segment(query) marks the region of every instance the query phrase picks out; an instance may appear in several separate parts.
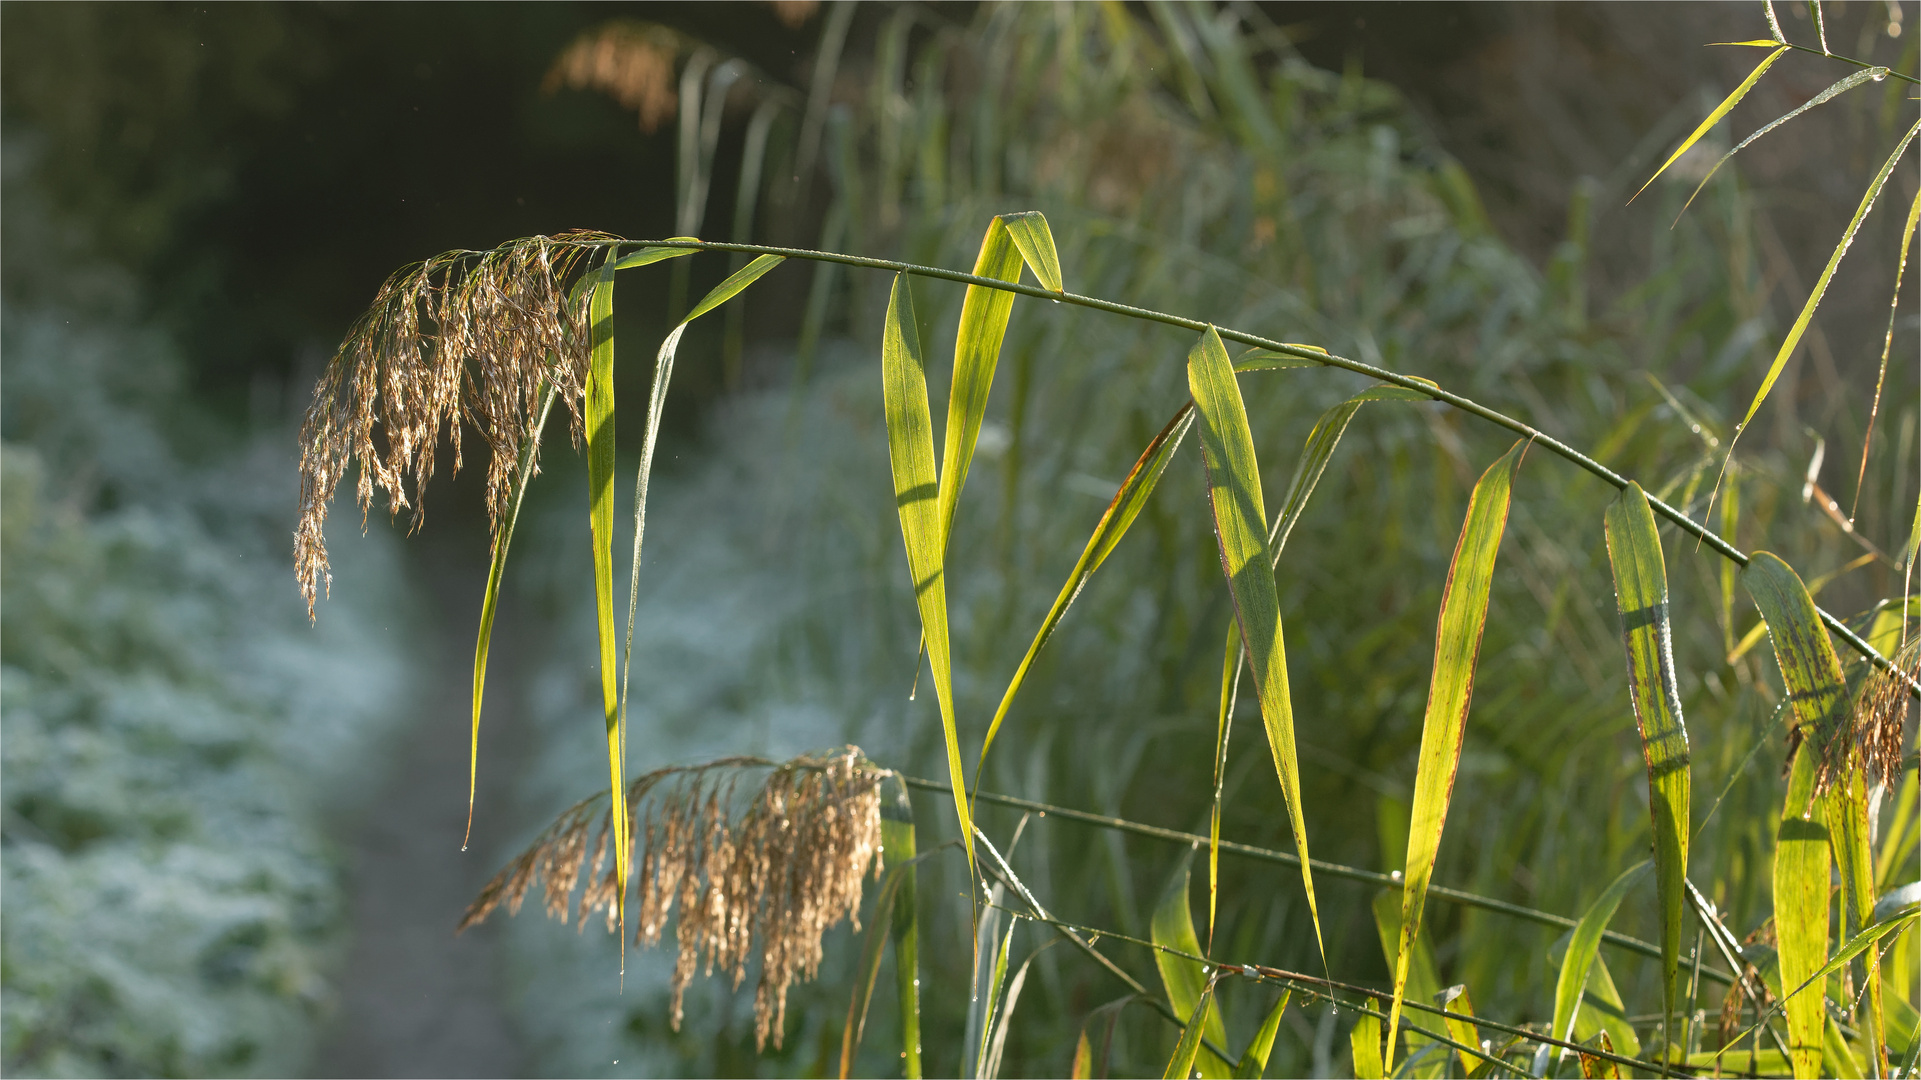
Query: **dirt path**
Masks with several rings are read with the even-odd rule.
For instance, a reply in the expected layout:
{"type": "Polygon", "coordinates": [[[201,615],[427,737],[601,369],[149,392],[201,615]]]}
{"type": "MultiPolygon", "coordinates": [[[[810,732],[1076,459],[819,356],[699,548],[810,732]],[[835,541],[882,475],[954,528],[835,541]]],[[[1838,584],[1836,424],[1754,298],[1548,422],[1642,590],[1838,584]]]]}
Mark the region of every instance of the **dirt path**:
{"type": "Polygon", "coordinates": [[[411,730],[398,740],[390,775],[348,842],[354,945],[340,978],[338,1010],[316,1056],[315,1075],[335,1077],[500,1077],[524,1075],[528,1062],[503,1006],[505,989],[498,962],[500,922],[489,923],[456,938],[452,932],[460,913],[493,872],[500,839],[514,827],[511,761],[516,760],[518,677],[511,598],[504,599],[491,656],[473,846],[465,854],[458,849],[465,824],[472,634],[486,567],[460,548],[472,547],[472,536],[443,518],[440,531],[427,529],[407,542],[411,576],[424,584],[432,639],[422,644],[432,670],[411,730]]]}

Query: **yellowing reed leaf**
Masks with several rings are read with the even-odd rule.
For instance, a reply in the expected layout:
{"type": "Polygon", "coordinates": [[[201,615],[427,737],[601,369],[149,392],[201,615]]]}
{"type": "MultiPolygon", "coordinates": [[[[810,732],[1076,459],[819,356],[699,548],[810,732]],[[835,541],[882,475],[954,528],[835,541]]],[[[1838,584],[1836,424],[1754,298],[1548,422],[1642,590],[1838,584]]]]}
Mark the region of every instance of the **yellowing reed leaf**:
{"type": "Polygon", "coordinates": [[[1776,45],[1767,57],[1762,60],[1746,79],[1717,106],[1677,148],[1636,193],[1636,197],[1721,120],[1751,89],[1770,66],[1790,49],[1787,45],[1776,45]]]}
{"type": "Polygon", "coordinates": [[[1203,1017],[1209,1014],[1213,996],[1213,987],[1210,982],[1201,994],[1196,1006],[1190,1013],[1177,1046],[1164,1071],[1163,1080],[1186,1080],[1196,1074],[1196,1065],[1202,1043],[1203,1017]]]}
{"type": "Polygon", "coordinates": [[[884,327],[882,362],[887,438],[898,511],[942,722],[955,807],[972,878],[975,865],[973,831],[954,714],[944,572],[945,528],[933,458],[931,427],[924,366],[910,291],[904,274],[895,277],[884,327]]]}
{"type": "MultiPolygon", "coordinates": [[[[1796,719],[1789,739],[1790,753],[1812,752],[1815,758],[1814,793],[1826,788],[1833,770],[1846,757],[1847,692],[1839,661],[1806,586],[1792,568],[1771,552],[1755,552],[1740,579],[1754,601],[1766,625],[1796,719]]],[[[1805,802],[1787,807],[1797,817],[1809,812],[1805,802]]]]}
{"type": "Polygon", "coordinates": [[[1036,210],[1004,215],[1000,218],[1028,267],[1042,286],[1055,292],[1065,292],[1056,245],[1044,215],[1036,210]]]}
{"type": "Polygon", "coordinates": [[[1359,1015],[1349,1035],[1353,1072],[1357,1080],[1382,1080],[1386,1076],[1381,1044],[1381,1030],[1379,1018],[1371,1012],[1359,1015]]]}
{"type": "MultiPolygon", "coordinates": [[[[1804,747],[1793,764],[1782,818],[1778,827],[1773,867],[1774,910],[1781,983],[1786,988],[1810,982],[1826,960],[1829,937],[1829,884],[1831,873],[1828,830],[1824,802],[1816,797],[1816,757],[1804,747]]],[[[1817,1077],[1821,1072],[1825,1020],[1822,987],[1816,984],[1812,992],[1787,997],[1783,1003],[1793,1075],[1798,1078],[1817,1077]]]]}
{"type": "Polygon", "coordinates": [[[590,496],[590,514],[601,684],[608,755],[613,840],[615,847],[617,890],[614,904],[620,921],[624,972],[625,913],[630,851],[626,801],[621,795],[624,785],[624,742],[621,731],[612,596],[612,521],[615,456],[615,400],[613,379],[615,352],[613,315],[615,272],[611,264],[603,264],[593,285],[590,303],[591,354],[584,399],[590,496]]]}
{"type": "Polygon", "coordinates": [[[1390,1066],[1405,992],[1414,938],[1418,931],[1456,775],[1485,620],[1494,565],[1508,516],[1513,481],[1528,444],[1521,440],[1485,471],[1474,489],[1450,569],[1438,621],[1435,656],[1419,754],[1406,857],[1399,957],[1395,964],[1394,992],[1387,1041],[1390,1066]]]}
{"type": "MultiPolygon", "coordinates": [[[[1401,926],[1403,890],[1385,889],[1375,894],[1371,905],[1376,928],[1386,963],[1391,970],[1396,964],[1401,947],[1401,926]]],[[[1442,984],[1425,933],[1413,937],[1405,987],[1406,998],[1431,1003],[1442,991],[1442,984]]],[[[1413,1067],[1410,1076],[1424,1078],[1442,1076],[1446,1070],[1444,1057],[1435,1052],[1413,1067]]],[[[1410,1057],[1434,1041],[1427,1036],[1410,1030],[1405,1037],[1410,1057]]]]}
{"type": "Polygon", "coordinates": [[[1614,580],[1628,666],[1630,699],[1641,735],[1648,777],[1657,892],[1660,899],[1664,1033],[1671,1041],[1691,830],[1690,753],[1673,661],[1668,591],[1658,530],[1644,491],[1632,481],[1605,512],[1604,531],[1614,580]]]}
{"type": "Polygon", "coordinates": [[[1291,991],[1284,991],[1244,1051],[1233,1073],[1236,1080],[1258,1080],[1264,1073],[1278,1029],[1291,996],[1291,991]]]}
{"type": "MultiPolygon", "coordinates": [[[[1639,883],[1652,867],[1652,860],[1638,864],[1618,876],[1584,913],[1574,929],[1557,978],[1552,1034],[1558,1038],[1571,1041],[1574,1037],[1574,1023],[1603,932],[1629,890],[1639,883]]],[[[1556,1061],[1564,1060],[1567,1051],[1563,1047],[1556,1052],[1556,1061]]]]}
{"type": "Polygon", "coordinates": [[[1073,1080],[1092,1080],[1093,1066],[1091,1046],[1084,1027],[1079,1034],[1068,1076],[1073,1080]]]}
{"type": "Polygon", "coordinates": [[[1319,951],[1325,957],[1300,791],[1298,761],[1277,591],[1265,534],[1266,514],[1260,486],[1260,473],[1242,399],[1232,366],[1217,331],[1210,326],[1189,353],[1188,379],[1198,416],[1218,547],[1260,704],[1273,760],[1285,797],[1319,951]]]}
{"type": "MultiPolygon", "coordinates": [[[[1737,438],[1756,414],[1805,332],[1839,263],[1851,245],[1862,221],[1872,208],[1897,163],[1921,129],[1921,121],[1916,121],[1886,160],[1864,193],[1855,212],[1779,350],[1735,433],[1737,438]]],[[[1731,439],[1729,453],[1733,453],[1731,439]]]]}
{"type": "MultiPolygon", "coordinates": [[[[1150,936],[1157,948],[1154,958],[1175,1015],[1192,1014],[1199,1019],[1206,1038],[1216,1046],[1226,1046],[1224,1021],[1218,1006],[1208,1008],[1204,1015],[1196,1011],[1197,1005],[1207,1000],[1210,985],[1204,964],[1187,957],[1203,955],[1192,920],[1189,900],[1190,868],[1193,852],[1190,847],[1165,887],[1151,919],[1150,936]]],[[[1232,1074],[1231,1065],[1209,1055],[1198,1064],[1204,1077],[1225,1077],[1232,1074]]]]}
{"type": "Polygon", "coordinates": [[[1183,405],[1147,446],[1114,495],[1006,688],[985,736],[976,771],[977,780],[987,754],[1033,662],[1093,572],[1115,548],[1139,514],[1192,424],[1192,402],[1183,405]]]}

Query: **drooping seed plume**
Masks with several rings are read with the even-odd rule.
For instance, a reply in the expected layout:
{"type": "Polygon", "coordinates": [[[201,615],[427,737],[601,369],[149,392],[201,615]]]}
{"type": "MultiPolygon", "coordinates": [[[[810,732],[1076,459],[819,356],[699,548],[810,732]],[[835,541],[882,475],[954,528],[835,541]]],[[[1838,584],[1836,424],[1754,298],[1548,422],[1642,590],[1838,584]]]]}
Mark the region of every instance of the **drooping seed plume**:
{"type": "MultiPolygon", "coordinates": [[[[845,917],[858,929],[864,876],[881,871],[879,782],[888,773],[866,761],[856,746],[778,764],[757,758],[728,758],[702,765],[658,770],[633,780],[627,791],[630,819],[643,823],[636,829],[637,945],[657,945],[676,906],[679,910],[670,1020],[676,1031],[682,1021],[684,992],[696,974],[720,969],[739,988],[752,961],[760,961],[755,1007],[757,1047],[781,1044],[787,993],[794,981],[814,978],[822,957],[822,935],[845,917]],[[742,768],[773,767],[738,819],[729,814],[742,768]],[[666,783],[665,793],[649,802],[648,795],[666,783]]],[[[481,891],[458,925],[461,931],[484,920],[503,903],[515,915],[537,877],[543,882],[546,912],[563,923],[605,911],[609,932],[615,930],[616,877],[606,866],[609,813],[602,796],[592,797],[568,809],[481,891]],[[576,905],[573,896],[589,851],[588,833],[594,833],[592,862],[576,905]]]]}
{"type": "Polygon", "coordinates": [[[617,237],[590,231],[514,241],[488,252],[450,251],[395,273],[383,284],[324,371],[301,431],[301,515],[295,542],[296,573],[312,619],[316,598],[331,584],[323,530],[330,500],[351,465],[360,467],[355,488],[364,526],[377,489],[385,495],[390,514],[411,508],[414,529],[424,520],[424,487],[435,473],[437,445],[445,433],[453,450],[455,472],[462,466],[462,420],[476,427],[490,450],[486,502],[496,530],[508,503],[521,443],[534,436],[543,388],[550,380],[569,412],[575,444],[582,437],[581,402],[590,346],[586,294],[568,295],[584,259],[617,237]]]}

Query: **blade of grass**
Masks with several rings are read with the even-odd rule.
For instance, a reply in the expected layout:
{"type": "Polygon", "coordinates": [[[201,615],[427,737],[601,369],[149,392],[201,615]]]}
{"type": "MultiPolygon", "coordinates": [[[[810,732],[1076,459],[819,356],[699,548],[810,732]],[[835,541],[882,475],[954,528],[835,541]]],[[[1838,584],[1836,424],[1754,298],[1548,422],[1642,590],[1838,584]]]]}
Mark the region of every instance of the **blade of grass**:
{"type": "Polygon", "coordinates": [[[1657,526],[1640,485],[1632,483],[1605,512],[1605,532],[1628,660],[1630,698],[1640,731],[1648,774],[1651,826],[1654,838],[1654,861],[1662,924],[1663,1046],[1671,1042],[1691,830],[1690,752],[1673,662],[1667,581],[1657,526]]]}
{"type": "Polygon", "coordinates": [[[1418,932],[1459,761],[1496,557],[1507,521],[1513,480],[1529,442],[1523,439],[1486,470],[1475,486],[1449,571],[1437,627],[1435,658],[1419,756],[1405,868],[1401,942],[1397,961],[1387,1043],[1390,1067],[1402,1007],[1413,939],[1418,932]]]}
{"type": "MultiPolygon", "coordinates": [[[[1402,944],[1401,926],[1403,890],[1385,889],[1376,893],[1371,905],[1377,932],[1385,960],[1391,969],[1396,964],[1402,944]]],[[[1413,939],[1406,984],[1406,998],[1416,1001],[1431,1001],[1441,993],[1442,985],[1425,934],[1417,934],[1413,939]]],[[[1445,1059],[1430,1055],[1408,1075],[1423,1077],[1440,1077],[1445,1071],[1445,1059]]],[[[1410,1058],[1430,1044],[1432,1039],[1409,1031],[1406,1038],[1410,1058]]]]}
{"type": "Polygon", "coordinates": [[[988,980],[984,1002],[980,1004],[976,987],[977,1002],[980,1006],[980,1042],[975,1051],[973,1074],[976,1080],[992,1080],[992,1074],[989,1070],[989,1051],[1002,987],[1006,981],[1007,969],[1013,936],[1018,926],[1018,919],[1010,919],[1006,933],[993,955],[991,974],[988,980]]]}
{"type": "Polygon", "coordinates": [[[1722,165],[1759,138],[1797,116],[1866,82],[1881,82],[1890,70],[1881,66],[1856,71],[1831,85],[1801,105],[1757,130],[1721,156],[1702,178],[1682,208],[1683,214],[1722,165]]]}
{"type": "Polygon", "coordinates": [[[1677,148],[1636,193],[1635,198],[1719,122],[1751,89],[1770,66],[1790,49],[1782,43],[1771,51],[1733,92],[1717,106],[1677,148]]]}
{"type": "Polygon", "coordinates": [[[904,275],[896,275],[887,311],[882,354],[885,410],[891,468],[901,526],[941,716],[955,807],[968,857],[970,880],[976,877],[972,822],[954,715],[944,572],[945,533],[938,500],[924,362],[920,348],[910,288],[904,275]]]}
{"type": "Polygon", "coordinates": [[[1264,529],[1266,515],[1260,487],[1260,472],[1237,380],[1220,337],[1210,326],[1189,353],[1189,385],[1200,421],[1203,454],[1218,548],[1259,701],[1273,759],[1286,800],[1319,951],[1325,964],[1325,950],[1309,858],[1279,604],[1264,529]]]}
{"type": "Polygon", "coordinates": [[[1163,1080],[1186,1080],[1194,1075],[1203,1037],[1204,1017],[1209,1016],[1213,997],[1213,986],[1211,980],[1201,994],[1185,1025],[1180,1039],[1164,1071],[1163,1080]]]}
{"type": "Polygon", "coordinates": [[[1872,441],[1872,433],[1878,413],[1888,365],[1905,268],[1911,243],[1921,223],[1921,190],[1918,189],[1903,227],[1895,281],[1890,306],[1890,316],[1884,338],[1884,345],[1872,405],[1865,432],[1855,496],[1847,520],[1852,524],[1857,513],[1872,441]]]}
{"type": "Polygon", "coordinates": [[[1383,1080],[1386,1074],[1381,1045],[1381,1029],[1379,1017],[1370,1011],[1361,1013],[1350,1032],[1349,1040],[1352,1058],[1353,1073],[1357,1080],[1383,1080]]]}
{"type": "Polygon", "coordinates": [[[1238,621],[1230,618],[1226,633],[1218,710],[1208,847],[1208,946],[1206,954],[1211,956],[1216,922],[1219,879],[1220,836],[1227,751],[1231,730],[1233,714],[1237,702],[1243,650],[1238,621]]]}
{"type": "MultiPolygon", "coordinates": [[[[1574,1020],[1588,981],[1589,969],[1595,960],[1601,935],[1625,896],[1654,866],[1648,859],[1636,865],[1617,877],[1583,915],[1573,932],[1556,984],[1553,1033],[1563,1039],[1573,1040],[1574,1020]]],[[[1565,1061],[1566,1051],[1563,1047],[1556,1055],[1556,1062],[1565,1061]]]]}
{"type": "MultiPolygon", "coordinates": [[[[939,540],[945,554],[960,493],[966,481],[1015,296],[1012,292],[970,284],[964,295],[956,341],[953,378],[948,407],[938,488],[939,540]]],[[[1017,281],[1024,259],[1001,216],[989,223],[974,268],[975,276],[1009,282],[1017,281]]]]}
{"type": "Polygon", "coordinates": [[[1093,1060],[1092,1049],[1084,1026],[1079,1035],[1068,1075],[1073,1080],[1093,1080],[1093,1060]]]}
{"type": "Polygon", "coordinates": [[[1728,453],[1731,457],[1734,443],[1756,414],[1806,330],[1839,263],[1850,247],[1862,221],[1871,210],[1894,168],[1921,129],[1921,121],[1917,121],[1907,132],[1882,166],[1866,190],[1855,212],[1779,350],[1745,414],[1730,440],[1728,453]]]}
{"type": "Polygon", "coordinates": [[[557,395],[556,385],[546,382],[541,390],[537,417],[519,451],[513,493],[491,544],[490,565],[475,651],[472,696],[472,726],[470,744],[469,807],[461,850],[465,852],[471,839],[477,784],[477,749],[488,655],[500,588],[509,547],[526,490],[537,468],[539,440],[557,395]]]}
{"type": "Polygon", "coordinates": [[[897,994],[900,1011],[903,1076],[908,1080],[918,1080],[922,1077],[918,961],[917,864],[923,856],[917,854],[912,806],[904,781],[896,774],[889,781],[895,788],[892,799],[883,798],[881,823],[883,848],[890,858],[899,860],[898,869],[902,876],[893,914],[891,931],[895,950],[897,994]]]}
{"type": "MultiPolygon", "coordinates": [[[[1815,796],[1815,754],[1804,752],[1797,756],[1790,778],[1783,815],[1778,827],[1773,869],[1775,924],[1783,985],[1800,985],[1810,980],[1826,958],[1829,937],[1828,884],[1830,879],[1829,836],[1824,806],[1815,796]]],[[[1791,997],[1784,1002],[1788,1030],[1789,1052],[1796,1078],[1820,1076],[1825,1014],[1821,993],[1791,997]]]]}
{"type": "Polygon", "coordinates": [[[1003,215],[1001,220],[1028,267],[1042,286],[1055,292],[1065,292],[1056,245],[1044,215],[1037,210],[1003,215]]]}
{"type": "Polygon", "coordinates": [[[615,849],[617,886],[616,905],[622,945],[621,969],[624,978],[624,919],[630,855],[624,776],[624,741],[621,730],[612,597],[612,541],[613,479],[615,467],[615,401],[613,379],[615,348],[613,313],[615,274],[612,264],[602,263],[590,297],[591,355],[584,404],[590,495],[590,510],[600,669],[610,777],[611,839],[615,849]]]}
{"type": "MultiPolygon", "coordinates": [[[[1182,857],[1164,889],[1151,919],[1150,938],[1159,949],[1153,954],[1172,1008],[1177,1015],[1191,1014],[1202,1020],[1205,1037],[1218,1046],[1226,1046],[1225,1023],[1218,1006],[1208,1008],[1204,1014],[1195,1011],[1197,1003],[1204,1000],[1211,985],[1204,964],[1187,957],[1201,955],[1189,904],[1190,870],[1194,849],[1190,848],[1182,857]]],[[[1210,1056],[1200,1067],[1206,1077],[1229,1077],[1233,1071],[1228,1063],[1217,1061],[1210,1056]]]]}
{"type": "MultiPolygon", "coordinates": [[[[1872,921],[1875,903],[1873,861],[1869,838],[1869,811],[1864,770],[1855,767],[1833,785],[1828,794],[1828,804],[1832,854],[1841,872],[1845,932],[1863,929],[1872,921]]],[[[1866,993],[1864,1034],[1875,1062],[1873,1075],[1886,1076],[1886,1063],[1878,1049],[1882,1046],[1882,1003],[1880,991],[1879,949],[1872,949],[1865,963],[1866,993]]]]}
{"type": "Polygon", "coordinates": [[[1007,984],[992,1038],[988,1050],[984,1072],[985,1080],[997,1080],[1002,1062],[1006,1040],[1011,1027],[1012,1016],[1024,988],[1025,980],[1035,958],[1044,950],[1060,940],[1056,939],[1036,949],[1030,954],[1007,984]]]}
{"type": "Polygon", "coordinates": [[[1280,1023],[1291,998],[1291,990],[1284,990],[1245,1050],[1234,1071],[1235,1080],[1258,1080],[1264,1073],[1280,1023]]]}
{"type": "MultiPolygon", "coordinates": [[[[1815,615],[1812,596],[1797,574],[1779,557],[1764,551],[1755,553],[1740,578],[1764,620],[1797,721],[1789,737],[1790,751],[1812,749],[1816,762],[1813,792],[1826,788],[1829,774],[1844,753],[1848,706],[1845,680],[1830,640],[1815,615]]],[[[1789,807],[1797,818],[1807,813],[1809,808],[1805,800],[1789,807]]]]}

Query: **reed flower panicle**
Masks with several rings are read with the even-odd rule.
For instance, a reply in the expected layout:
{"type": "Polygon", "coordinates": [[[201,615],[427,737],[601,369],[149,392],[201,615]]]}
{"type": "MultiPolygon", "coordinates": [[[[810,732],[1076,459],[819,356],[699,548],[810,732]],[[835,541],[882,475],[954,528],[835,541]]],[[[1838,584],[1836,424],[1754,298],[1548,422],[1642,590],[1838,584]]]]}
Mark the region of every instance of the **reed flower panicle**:
{"type": "Polygon", "coordinates": [[[357,321],[319,380],[301,432],[301,515],[295,542],[296,573],[311,616],[317,596],[331,584],[323,530],[330,500],[351,464],[359,464],[356,492],[364,527],[377,488],[385,494],[390,514],[412,508],[414,529],[424,517],[423,489],[435,471],[437,447],[444,431],[453,449],[456,473],[462,464],[462,422],[473,424],[489,447],[487,507],[495,530],[509,502],[521,443],[535,434],[544,389],[550,381],[568,408],[575,445],[583,435],[581,405],[590,347],[587,292],[568,293],[582,263],[610,234],[583,231],[521,239],[487,252],[452,251],[398,271],[381,286],[369,310],[357,321]]]}
{"type": "MultiPolygon", "coordinates": [[[[787,992],[794,981],[814,978],[822,957],[822,936],[844,917],[858,930],[864,877],[881,870],[880,781],[886,775],[852,746],[827,754],[805,756],[777,764],[760,758],[732,757],[697,766],[664,768],[635,779],[627,790],[630,820],[644,821],[632,840],[638,846],[636,944],[658,945],[674,907],[679,906],[670,1016],[675,1031],[683,1018],[684,991],[697,973],[727,972],[738,989],[753,959],[761,963],[755,998],[756,1046],[781,1045],[787,992]],[[773,766],[737,820],[730,815],[742,768],[773,766]],[[665,783],[665,794],[647,801],[665,783]]],[[[459,930],[478,924],[503,904],[515,915],[538,877],[549,916],[584,927],[589,914],[604,910],[609,931],[615,930],[617,878],[607,864],[610,814],[601,795],[571,806],[482,890],[462,918],[459,930]],[[574,899],[593,832],[593,858],[576,906],[574,899]]]]}

